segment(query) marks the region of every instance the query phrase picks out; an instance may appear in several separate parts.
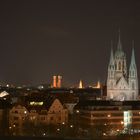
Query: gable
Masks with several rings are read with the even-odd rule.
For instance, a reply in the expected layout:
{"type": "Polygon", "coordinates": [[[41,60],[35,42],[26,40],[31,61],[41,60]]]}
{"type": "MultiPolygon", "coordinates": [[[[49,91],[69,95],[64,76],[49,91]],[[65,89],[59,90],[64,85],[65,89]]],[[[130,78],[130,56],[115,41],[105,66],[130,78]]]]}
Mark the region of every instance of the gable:
{"type": "Polygon", "coordinates": [[[124,77],[123,75],[117,83],[116,86],[117,89],[129,89],[129,86],[125,78],[124,77]]]}
{"type": "Polygon", "coordinates": [[[58,99],[55,99],[52,104],[50,108],[49,107],[49,112],[56,112],[64,109],[63,105],[61,103],[58,99]]]}
{"type": "Polygon", "coordinates": [[[28,111],[25,106],[20,105],[17,105],[13,106],[13,107],[10,111],[10,113],[23,114],[27,114],[28,112],[28,111]]]}

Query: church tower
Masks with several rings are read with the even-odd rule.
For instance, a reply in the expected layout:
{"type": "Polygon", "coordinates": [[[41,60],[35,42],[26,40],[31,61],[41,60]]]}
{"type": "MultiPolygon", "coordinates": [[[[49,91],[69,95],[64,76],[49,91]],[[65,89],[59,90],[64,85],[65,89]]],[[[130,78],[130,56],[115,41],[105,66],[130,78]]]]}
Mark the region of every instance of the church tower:
{"type": "Polygon", "coordinates": [[[117,46],[117,49],[114,54],[113,51],[113,49],[111,49],[111,53],[110,58],[108,69],[107,86],[107,99],[112,100],[117,100],[121,101],[126,100],[136,100],[138,97],[138,85],[137,70],[135,61],[134,48],[132,51],[131,62],[129,70],[129,76],[127,73],[127,68],[126,55],[123,50],[122,47],[120,36],[120,32],[117,46]]]}
{"type": "Polygon", "coordinates": [[[127,73],[126,60],[126,56],[124,52],[123,51],[121,42],[120,38],[120,34],[119,33],[119,37],[117,49],[115,53],[114,61],[115,65],[115,79],[118,80],[119,80],[123,75],[125,79],[127,75],[127,73]]]}
{"type": "Polygon", "coordinates": [[[112,98],[112,94],[111,90],[113,89],[114,84],[115,80],[114,82],[114,77],[115,73],[113,72],[115,72],[115,68],[114,57],[112,46],[112,41],[111,44],[111,50],[110,59],[108,67],[108,76],[107,83],[107,87],[110,92],[107,94],[111,94],[107,96],[111,96],[109,97],[112,98]]]}
{"type": "Polygon", "coordinates": [[[83,88],[83,84],[82,80],[80,80],[78,88],[81,89],[83,88]]]}
{"type": "Polygon", "coordinates": [[[131,61],[129,69],[129,80],[130,90],[131,88],[130,94],[132,94],[132,99],[135,100],[137,99],[138,95],[138,80],[137,73],[137,69],[136,65],[135,60],[134,48],[133,47],[132,52],[131,61]]]}

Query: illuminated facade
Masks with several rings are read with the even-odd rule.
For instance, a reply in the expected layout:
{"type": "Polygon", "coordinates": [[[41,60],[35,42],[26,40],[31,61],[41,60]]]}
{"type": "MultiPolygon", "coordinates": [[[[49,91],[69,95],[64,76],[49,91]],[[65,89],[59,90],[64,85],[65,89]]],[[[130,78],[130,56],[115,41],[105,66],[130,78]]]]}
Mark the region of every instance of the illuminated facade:
{"type": "Polygon", "coordinates": [[[57,76],[53,76],[53,88],[56,88],[57,86],[57,76]]]}
{"type": "Polygon", "coordinates": [[[93,86],[93,88],[101,89],[99,88],[101,88],[101,84],[99,80],[96,85],[97,86],[93,86]]]}
{"type": "Polygon", "coordinates": [[[60,88],[62,87],[62,76],[58,76],[58,78],[57,87],[60,88]]]}
{"type": "Polygon", "coordinates": [[[10,110],[9,115],[9,130],[14,131],[14,134],[12,135],[16,135],[16,133],[21,134],[21,136],[23,132],[23,128],[24,124],[27,120],[29,113],[27,109],[25,109],[27,108],[21,105],[17,105],[15,106],[10,110]]]}
{"type": "Polygon", "coordinates": [[[58,75],[59,76],[53,76],[53,86],[51,87],[56,88],[61,88],[62,86],[62,76],[58,75]]]}
{"type": "MultiPolygon", "coordinates": [[[[30,104],[30,108],[29,106],[30,110],[29,108],[30,112],[29,110],[30,114],[29,117],[30,121],[34,123],[35,124],[42,124],[46,125],[51,124],[57,125],[55,124],[62,124],[63,122],[67,123],[68,119],[68,112],[67,110],[61,103],[58,99],[55,99],[50,106],[44,107],[42,107],[43,104],[37,102],[33,105],[31,101],[30,104]],[[36,109],[39,108],[41,109],[36,109]]],[[[49,105],[49,102],[48,103],[49,105]]]]}
{"type": "Polygon", "coordinates": [[[83,88],[83,84],[82,80],[80,80],[79,85],[80,86],[78,88],[82,89],[83,88]]]}
{"type": "Polygon", "coordinates": [[[119,39],[117,49],[114,56],[113,51],[112,49],[111,52],[110,60],[108,68],[107,87],[107,99],[112,100],[121,100],[119,101],[128,100],[137,100],[138,98],[138,84],[137,69],[135,61],[134,47],[132,50],[132,53],[130,66],[129,69],[129,73],[127,73],[127,68],[126,55],[123,51],[120,39],[120,35],[119,34],[119,39]]]}
{"type": "Polygon", "coordinates": [[[34,101],[30,102],[28,106],[26,104],[26,107],[22,105],[17,105],[13,107],[10,111],[9,116],[9,129],[22,135],[24,131],[23,132],[25,124],[29,123],[29,122],[35,125],[40,125],[40,124],[44,125],[48,125],[51,124],[56,125],[69,122],[68,121],[68,111],[61,103],[58,99],[54,99],[50,102],[48,99],[47,105],[44,105],[43,102],[38,102],[34,101]]]}

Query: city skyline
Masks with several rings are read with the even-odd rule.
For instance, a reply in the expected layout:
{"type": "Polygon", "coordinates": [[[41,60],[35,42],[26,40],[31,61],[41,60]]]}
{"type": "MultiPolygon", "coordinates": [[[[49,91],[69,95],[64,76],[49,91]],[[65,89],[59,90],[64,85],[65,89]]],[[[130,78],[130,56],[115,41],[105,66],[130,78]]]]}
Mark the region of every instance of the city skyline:
{"type": "Polygon", "coordinates": [[[140,81],[140,62],[139,58],[140,46],[140,1],[136,0],[88,0],[84,1],[78,0],[71,1],[63,0],[26,0],[22,1],[16,0],[3,0],[0,4],[0,96],[0,138],[3,139],[7,138],[12,140],[23,139],[51,139],[76,140],[115,139],[140,139],[140,81]]]}
{"type": "Polygon", "coordinates": [[[135,45],[135,50],[136,60],[139,76],[140,64],[138,56],[140,50],[139,31],[140,33],[139,2],[135,1],[107,1],[101,3],[97,1],[80,2],[50,1],[40,3],[36,1],[20,2],[16,1],[7,3],[3,1],[0,7],[1,10],[0,15],[1,19],[0,28],[0,39],[1,57],[0,61],[1,65],[0,78],[0,83],[27,84],[35,85],[42,83],[50,83],[53,75],[63,75],[64,85],[69,86],[78,84],[81,79],[87,86],[98,81],[105,83],[107,76],[107,69],[110,56],[111,40],[113,41],[113,48],[116,49],[118,40],[118,31],[120,28],[122,46],[126,53],[128,59],[127,63],[130,63],[130,59],[132,47],[132,42],[134,39],[135,45]]]}

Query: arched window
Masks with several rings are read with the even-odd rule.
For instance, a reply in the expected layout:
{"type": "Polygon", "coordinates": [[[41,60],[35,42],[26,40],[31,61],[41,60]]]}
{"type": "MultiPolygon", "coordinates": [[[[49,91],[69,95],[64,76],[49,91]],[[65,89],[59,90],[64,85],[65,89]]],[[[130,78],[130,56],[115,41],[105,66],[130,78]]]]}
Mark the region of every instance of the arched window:
{"type": "Polygon", "coordinates": [[[136,98],[135,97],[134,93],[135,94],[133,91],[132,95],[132,99],[136,98]]]}
{"type": "Polygon", "coordinates": [[[133,78],[135,76],[135,72],[133,70],[133,78]]]}
{"type": "Polygon", "coordinates": [[[130,71],[129,70],[130,76],[132,76],[132,72],[130,71]]]}
{"type": "Polygon", "coordinates": [[[117,63],[115,61],[115,70],[117,70],[117,63]]]}
{"type": "Polygon", "coordinates": [[[125,62],[123,60],[122,69],[124,69],[124,64],[125,62]]]}
{"type": "Polygon", "coordinates": [[[113,90],[113,82],[111,82],[111,87],[113,90]]]}
{"type": "Polygon", "coordinates": [[[111,77],[113,77],[113,71],[111,71],[111,77]]]}
{"type": "Polygon", "coordinates": [[[135,87],[135,84],[133,82],[132,84],[132,88],[134,91],[135,87]]]}
{"type": "Polygon", "coordinates": [[[119,62],[119,70],[121,70],[121,62],[119,62]]]}

